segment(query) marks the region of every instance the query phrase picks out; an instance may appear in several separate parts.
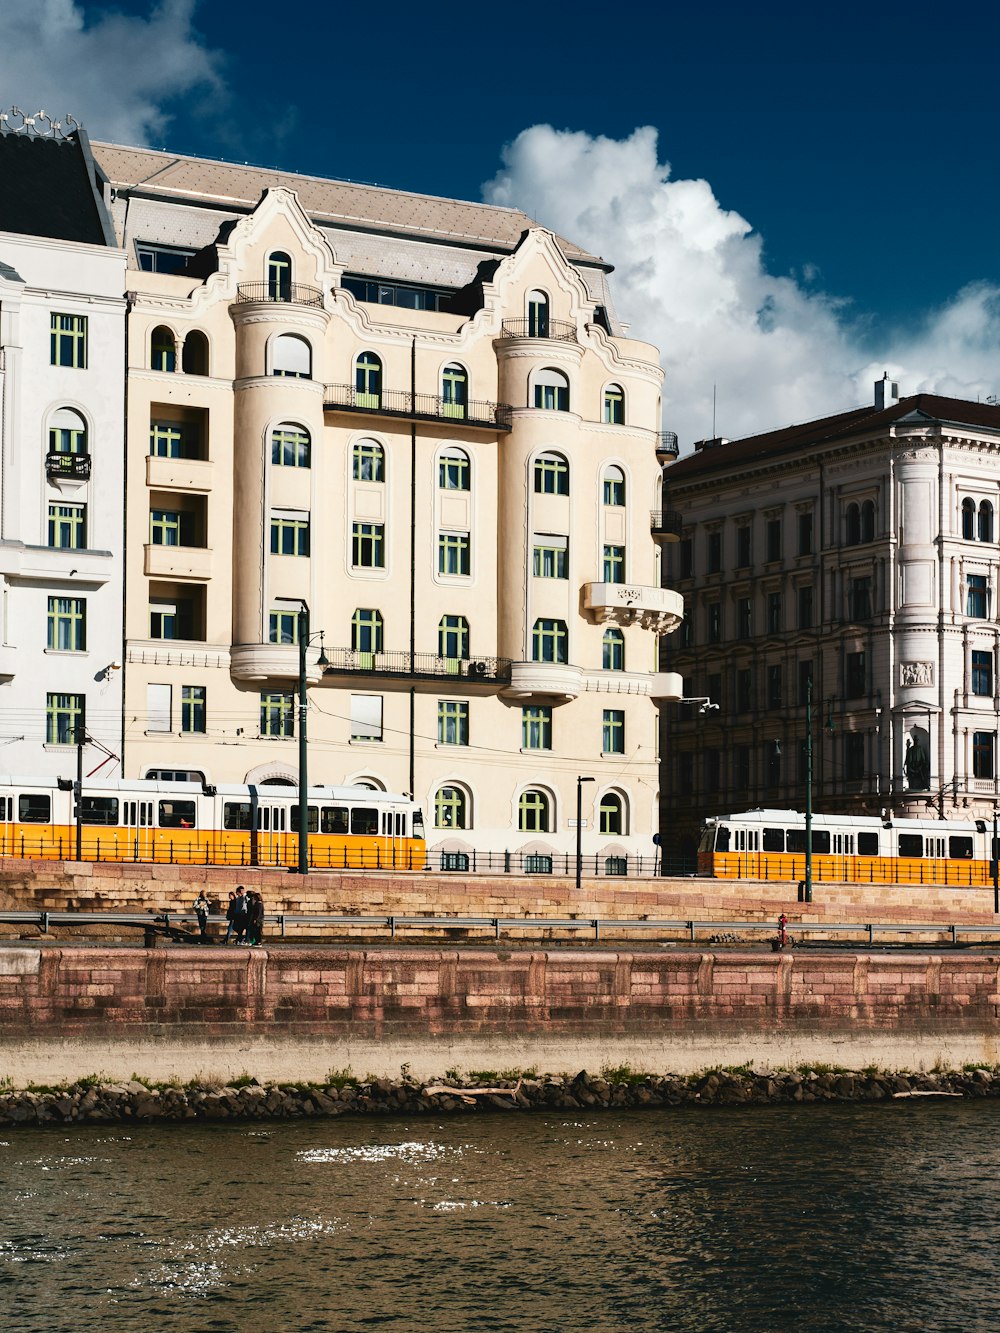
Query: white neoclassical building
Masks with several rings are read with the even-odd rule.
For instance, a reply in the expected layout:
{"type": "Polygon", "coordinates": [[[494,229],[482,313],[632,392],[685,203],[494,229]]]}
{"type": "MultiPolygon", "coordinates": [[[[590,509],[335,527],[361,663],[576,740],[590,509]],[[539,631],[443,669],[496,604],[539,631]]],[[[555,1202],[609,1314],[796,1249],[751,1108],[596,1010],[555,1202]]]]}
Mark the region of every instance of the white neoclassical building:
{"type": "Polygon", "coordinates": [[[991,819],[998,802],[997,762],[1000,704],[997,687],[1000,552],[1000,407],[922,394],[901,398],[887,377],[876,384],[873,405],[739,441],[707,440],[665,472],[670,505],[680,512],[684,538],[673,548],[666,577],[685,597],[683,631],[664,643],[664,663],[685,677],[687,695],[709,695],[720,709],[704,716],[668,706],[663,711],[663,838],[669,848],[687,849],[704,815],[756,807],[802,808],[806,790],[807,697],[811,687],[813,792],[819,810],[991,819]]]}
{"type": "Polygon", "coordinates": [[[122,718],[122,634],[125,345],[125,255],[116,242],[104,198],[104,183],[81,128],[14,112],[0,115],[0,770],[48,779],[75,775],[77,741],[85,741],[85,772],[120,777],[122,718]]]}
{"type": "Polygon", "coordinates": [[[676,696],[680,681],[657,668],[659,638],[680,623],[681,599],[660,581],[660,547],[674,536],[660,508],[661,463],[676,447],[660,433],[661,373],[655,348],[627,337],[612,311],[606,263],[509,210],[99,143],[94,151],[114,190],[113,219],[128,258],[128,441],[125,774],[168,775],[208,782],[296,783],[299,637],[308,624],[309,779],[319,783],[358,782],[413,793],[426,811],[430,844],[461,858],[486,851],[546,857],[575,848],[577,779],[583,777],[583,850],[599,869],[618,874],[640,855],[651,868],[658,817],[656,702],[676,696]]]}

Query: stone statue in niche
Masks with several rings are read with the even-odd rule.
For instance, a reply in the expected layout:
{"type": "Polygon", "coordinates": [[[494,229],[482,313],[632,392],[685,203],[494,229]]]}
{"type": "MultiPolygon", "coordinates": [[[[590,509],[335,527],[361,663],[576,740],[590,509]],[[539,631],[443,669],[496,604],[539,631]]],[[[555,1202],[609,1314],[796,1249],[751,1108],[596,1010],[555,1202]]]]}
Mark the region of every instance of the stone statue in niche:
{"type": "Polygon", "coordinates": [[[912,686],[933,685],[933,662],[901,662],[901,685],[906,686],[912,686]]]}
{"type": "Polygon", "coordinates": [[[929,748],[929,736],[926,729],[914,725],[907,736],[905,757],[903,765],[909,791],[926,791],[929,786],[930,771],[929,748]]]}

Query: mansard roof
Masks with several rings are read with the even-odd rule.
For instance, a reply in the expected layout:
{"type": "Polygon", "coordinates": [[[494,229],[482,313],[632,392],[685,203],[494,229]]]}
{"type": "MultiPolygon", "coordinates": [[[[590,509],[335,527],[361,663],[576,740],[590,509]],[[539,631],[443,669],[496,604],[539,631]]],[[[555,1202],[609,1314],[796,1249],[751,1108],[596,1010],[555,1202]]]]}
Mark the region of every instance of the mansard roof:
{"type": "Polygon", "coordinates": [[[100,179],[82,126],[69,130],[40,112],[31,118],[16,110],[0,115],[0,231],[96,245],[115,245],[113,229],[104,204],[100,179]]]}
{"type": "Polygon", "coordinates": [[[808,422],[705,448],[678,460],[664,472],[668,484],[698,480],[705,475],[768,462],[773,459],[808,453],[820,446],[878,435],[897,422],[912,420],[1000,432],[1000,406],[922,393],[904,398],[882,410],[867,406],[808,422]]]}

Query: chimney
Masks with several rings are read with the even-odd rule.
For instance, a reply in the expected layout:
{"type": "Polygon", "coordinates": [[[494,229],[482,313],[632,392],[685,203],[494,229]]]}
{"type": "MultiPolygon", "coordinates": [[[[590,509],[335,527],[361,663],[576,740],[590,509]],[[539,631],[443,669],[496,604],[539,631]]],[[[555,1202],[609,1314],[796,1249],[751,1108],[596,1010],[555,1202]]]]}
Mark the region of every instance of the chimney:
{"type": "Polygon", "coordinates": [[[875,408],[880,411],[888,408],[899,402],[899,384],[889,379],[888,372],[884,372],[882,380],[875,382],[874,388],[875,392],[874,401],[875,408]]]}

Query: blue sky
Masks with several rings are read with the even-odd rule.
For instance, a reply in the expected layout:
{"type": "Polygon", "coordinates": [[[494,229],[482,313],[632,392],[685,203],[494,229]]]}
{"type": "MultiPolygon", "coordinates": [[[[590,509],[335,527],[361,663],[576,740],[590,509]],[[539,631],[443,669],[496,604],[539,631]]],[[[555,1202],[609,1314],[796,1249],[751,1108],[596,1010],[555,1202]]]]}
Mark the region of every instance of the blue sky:
{"type": "Polygon", "coordinates": [[[1000,391],[1000,264],[996,252],[997,177],[995,64],[1000,22],[995,6],[843,2],[823,9],[787,4],[642,4],[590,11],[541,1],[528,7],[384,3],[378,6],[301,3],[293,8],[218,0],[37,0],[35,6],[6,10],[0,60],[0,104],[75,113],[96,136],[441,194],[513,203],[617,264],[617,305],[637,334],[660,344],[668,377],[667,415],[685,438],[709,432],[712,385],[720,402],[720,430],[736,435],[856,405],[884,366],[900,376],[904,393],[922,388],[974,397],[1000,391]]]}

